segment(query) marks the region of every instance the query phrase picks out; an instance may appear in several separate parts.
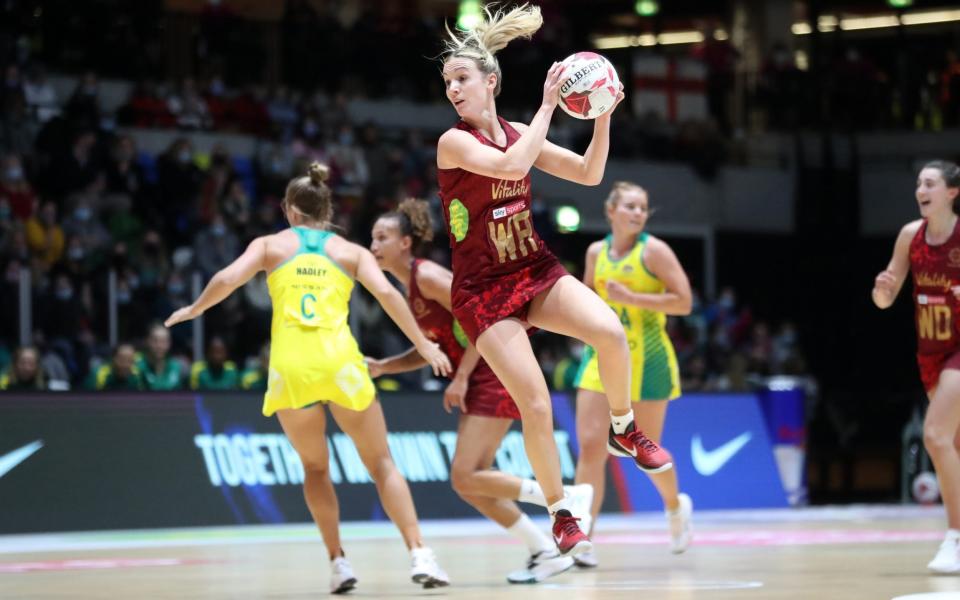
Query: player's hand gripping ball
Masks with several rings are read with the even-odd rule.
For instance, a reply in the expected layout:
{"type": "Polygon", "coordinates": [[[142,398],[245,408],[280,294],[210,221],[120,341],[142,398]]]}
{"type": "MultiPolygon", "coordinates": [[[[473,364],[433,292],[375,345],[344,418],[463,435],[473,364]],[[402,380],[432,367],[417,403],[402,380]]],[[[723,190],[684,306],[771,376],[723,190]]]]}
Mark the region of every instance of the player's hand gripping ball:
{"type": "Polygon", "coordinates": [[[604,56],[591,52],[578,52],[564,59],[565,70],[564,74],[565,78],[560,88],[560,108],[568,114],[579,119],[594,119],[606,113],[614,107],[621,86],[619,78],[611,63],[604,56]]]}

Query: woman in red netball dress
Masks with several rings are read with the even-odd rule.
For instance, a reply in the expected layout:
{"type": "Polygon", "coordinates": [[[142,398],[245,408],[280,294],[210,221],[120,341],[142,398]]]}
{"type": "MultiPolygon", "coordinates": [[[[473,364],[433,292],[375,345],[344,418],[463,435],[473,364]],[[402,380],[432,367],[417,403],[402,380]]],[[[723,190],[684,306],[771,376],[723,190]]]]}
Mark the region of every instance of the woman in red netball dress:
{"type": "MultiPolygon", "coordinates": [[[[384,214],[374,224],[370,249],[382,269],[397,278],[406,290],[408,303],[422,332],[444,350],[454,366],[455,373],[444,394],[444,406],[449,413],[455,407],[460,408],[457,442],[451,468],[451,481],[455,490],[465,501],[527,545],[530,553],[526,568],[507,575],[512,583],[538,582],[573,567],[573,559],[559,554],[553,542],[517,507],[516,500],[547,506],[538,482],[492,469],[497,449],[512,423],[520,414],[510,395],[467,339],[451,312],[452,273],[435,262],[415,257],[423,244],[433,239],[433,228],[427,202],[408,198],[395,211],[384,214]]],[[[414,347],[402,354],[378,360],[367,359],[371,376],[400,373],[423,367],[426,363],[414,347]]],[[[589,516],[593,495],[593,486],[585,484],[565,488],[566,495],[571,499],[575,516],[589,516]]]]}
{"type": "Polygon", "coordinates": [[[495,98],[501,87],[501,72],[494,53],[516,37],[530,37],[543,24],[539,8],[525,5],[509,11],[490,14],[471,32],[449,35],[442,70],[447,96],[461,120],[439,138],[437,150],[438,181],[452,247],[453,279],[452,311],[472,343],[515,400],[521,414],[527,455],[549,506],[555,540],[562,553],[580,554],[593,548],[586,535],[580,530],[564,499],[559,460],[553,433],[550,395],[525,330],[530,326],[574,337],[594,347],[599,357],[599,372],[609,400],[612,422],[608,445],[611,453],[634,457],[639,468],[659,472],[672,467],[672,457],[635,428],[630,403],[630,354],[620,320],[593,291],[568,274],[539,238],[532,224],[530,170],[534,166],[552,175],[589,186],[601,182],[609,147],[610,111],[595,120],[593,139],[582,156],[545,140],[564,79],[562,65],[555,63],[547,73],[542,103],[529,125],[508,122],[497,116],[495,98]]]}
{"type": "Polygon", "coordinates": [[[904,226],[897,238],[892,259],[886,269],[877,275],[872,293],[874,303],[882,310],[892,305],[908,274],[912,272],[918,345],[917,356],[921,379],[928,396],[929,404],[924,423],[924,444],[935,466],[948,521],[947,535],[927,569],[939,573],[960,573],[960,419],[960,336],[958,332],[958,298],[960,294],[960,220],[958,216],[957,198],[960,191],[960,169],[955,163],[935,161],[924,166],[919,175],[915,194],[922,218],[904,226]]]}

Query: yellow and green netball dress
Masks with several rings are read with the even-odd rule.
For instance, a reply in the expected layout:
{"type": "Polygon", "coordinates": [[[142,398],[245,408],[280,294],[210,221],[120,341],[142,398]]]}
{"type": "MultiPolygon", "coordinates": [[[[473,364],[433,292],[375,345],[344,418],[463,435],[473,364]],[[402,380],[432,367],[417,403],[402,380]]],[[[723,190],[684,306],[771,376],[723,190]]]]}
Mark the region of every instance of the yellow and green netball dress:
{"type": "Polygon", "coordinates": [[[264,415],[269,416],[279,409],[300,408],[319,402],[331,402],[352,410],[362,411],[372,403],[375,391],[362,355],[348,325],[348,303],[355,282],[325,253],[325,246],[332,232],[295,227],[301,243],[298,252],[269,275],[267,281],[273,304],[271,335],[272,341],[267,389],[263,409],[264,415]]]}
{"type": "MultiPolygon", "coordinates": [[[[653,401],[674,399],[680,395],[679,371],[674,349],[665,330],[666,317],[663,313],[610,301],[607,295],[606,282],[612,280],[620,283],[635,293],[663,293],[665,285],[645,268],[642,258],[649,234],[643,232],[627,256],[615,261],[609,255],[612,236],[606,236],[596,263],[593,285],[598,294],[618,315],[624,327],[632,358],[631,401],[653,401]]],[[[576,380],[576,387],[597,392],[604,393],[604,389],[600,381],[596,351],[587,345],[576,380]]]]}

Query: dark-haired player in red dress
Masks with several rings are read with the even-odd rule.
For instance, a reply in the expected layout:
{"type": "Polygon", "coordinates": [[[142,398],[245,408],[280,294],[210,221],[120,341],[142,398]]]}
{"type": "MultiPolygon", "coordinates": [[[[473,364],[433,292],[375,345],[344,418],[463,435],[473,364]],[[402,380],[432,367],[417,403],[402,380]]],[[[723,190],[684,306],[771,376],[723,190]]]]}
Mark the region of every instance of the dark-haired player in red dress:
{"type": "Polygon", "coordinates": [[[893,256],[887,268],[877,275],[872,293],[873,300],[878,307],[884,309],[892,305],[908,274],[912,273],[918,347],[917,357],[921,378],[930,403],[924,421],[924,444],[935,466],[941,494],[947,514],[948,528],[945,538],[928,569],[937,573],[960,573],[960,400],[960,301],[960,222],[957,203],[960,190],[960,169],[955,163],[935,161],[925,165],[919,174],[915,194],[922,218],[904,225],[896,241],[893,256]]]}
{"type": "MultiPolygon", "coordinates": [[[[482,360],[451,313],[451,272],[433,261],[416,258],[418,250],[434,236],[427,202],[408,198],[395,211],[384,214],[374,224],[370,249],[382,269],[397,278],[406,290],[408,303],[420,329],[446,353],[455,369],[444,395],[444,405],[449,413],[455,406],[461,410],[456,446],[451,467],[451,481],[456,492],[483,515],[494,521],[527,545],[530,555],[525,568],[507,575],[512,584],[538,582],[569,569],[574,563],[570,556],[561,556],[553,542],[517,507],[516,500],[547,506],[538,482],[492,469],[498,447],[513,422],[520,414],[510,395],[487,364],[482,360]]],[[[371,376],[409,371],[426,365],[414,347],[402,354],[378,360],[367,358],[371,376]]],[[[565,487],[566,495],[571,499],[573,515],[588,517],[594,491],[590,484],[565,487]]]]}
{"type": "Polygon", "coordinates": [[[595,120],[593,139],[583,156],[545,141],[563,81],[563,66],[556,62],[547,73],[541,105],[529,125],[508,122],[497,116],[495,98],[501,87],[501,70],[493,54],[516,37],[531,37],[543,23],[539,8],[525,5],[505,12],[490,13],[470,32],[451,33],[443,60],[442,74],[447,97],[462,120],[439,138],[437,149],[438,180],[452,248],[453,284],[452,310],[468,337],[515,400],[521,414],[527,455],[549,505],[555,540],[562,553],[578,554],[592,550],[592,544],[576,523],[564,498],[559,459],[553,433],[551,398],[526,332],[529,325],[579,339],[597,350],[600,374],[611,409],[611,428],[607,444],[611,453],[633,457],[640,469],[658,472],[672,467],[672,457],[635,428],[630,401],[630,356],[622,324],[606,304],[591,290],[566,272],[536,233],[532,220],[530,170],[534,166],[552,175],[586,185],[597,185],[602,179],[609,147],[611,110],[595,120]]]}

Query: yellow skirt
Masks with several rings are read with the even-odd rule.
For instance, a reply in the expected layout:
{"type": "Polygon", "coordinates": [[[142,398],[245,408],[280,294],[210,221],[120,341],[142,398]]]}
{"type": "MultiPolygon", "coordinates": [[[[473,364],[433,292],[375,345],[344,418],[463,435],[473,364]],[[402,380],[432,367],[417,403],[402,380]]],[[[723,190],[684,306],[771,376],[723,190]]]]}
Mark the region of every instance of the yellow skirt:
{"type": "MultiPolygon", "coordinates": [[[[632,402],[673,400],[681,395],[678,363],[671,343],[661,344],[644,349],[643,345],[631,342],[631,385],[630,396],[632,402]]],[[[575,380],[575,387],[601,393],[605,393],[599,374],[598,361],[595,350],[588,345],[584,351],[582,361],[575,380]]]]}
{"type": "Polygon", "coordinates": [[[268,387],[264,397],[264,402],[262,411],[265,416],[272,416],[277,410],[302,408],[320,402],[331,402],[349,410],[362,411],[369,407],[376,395],[375,388],[362,356],[348,361],[335,362],[319,360],[308,365],[303,363],[292,365],[271,361],[269,372],[268,387]]]}

